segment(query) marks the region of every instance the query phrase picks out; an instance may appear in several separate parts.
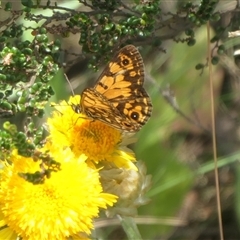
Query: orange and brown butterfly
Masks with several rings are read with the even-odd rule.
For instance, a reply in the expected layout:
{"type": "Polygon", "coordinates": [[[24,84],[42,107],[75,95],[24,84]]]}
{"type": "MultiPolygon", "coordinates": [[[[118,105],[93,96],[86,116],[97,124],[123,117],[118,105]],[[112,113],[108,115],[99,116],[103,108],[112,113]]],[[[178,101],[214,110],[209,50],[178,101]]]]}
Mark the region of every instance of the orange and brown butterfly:
{"type": "Polygon", "coordinates": [[[147,93],[143,87],[144,79],[144,66],[142,58],[138,50],[132,45],[127,45],[121,49],[113,58],[106,67],[98,79],[94,87],[85,89],[82,94],[81,97],[80,105],[73,105],[72,107],[75,112],[84,114],[91,119],[100,121],[124,132],[136,132],[140,130],[143,125],[147,122],[151,115],[152,111],[152,105],[151,100],[147,93]]]}

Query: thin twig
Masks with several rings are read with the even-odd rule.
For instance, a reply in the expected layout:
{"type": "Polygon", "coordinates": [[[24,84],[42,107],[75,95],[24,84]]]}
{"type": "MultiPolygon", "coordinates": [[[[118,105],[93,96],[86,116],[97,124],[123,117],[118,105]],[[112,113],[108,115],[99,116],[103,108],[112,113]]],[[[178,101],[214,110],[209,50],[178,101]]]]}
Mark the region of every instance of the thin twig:
{"type": "Polygon", "coordinates": [[[176,99],[171,92],[172,91],[168,88],[162,89],[161,88],[157,83],[151,76],[147,75],[147,79],[152,83],[153,83],[155,87],[157,87],[159,92],[175,111],[187,121],[192,124],[201,129],[207,134],[209,135],[210,133],[208,129],[207,129],[203,126],[197,120],[197,122],[192,119],[185,114],[179,107],[177,103],[176,99]]]}

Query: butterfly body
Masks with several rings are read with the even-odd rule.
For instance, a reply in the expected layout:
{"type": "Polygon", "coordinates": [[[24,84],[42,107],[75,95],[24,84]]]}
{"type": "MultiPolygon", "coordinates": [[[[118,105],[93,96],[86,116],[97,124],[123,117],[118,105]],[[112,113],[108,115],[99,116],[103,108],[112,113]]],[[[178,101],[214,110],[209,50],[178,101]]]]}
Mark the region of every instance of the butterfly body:
{"type": "Polygon", "coordinates": [[[82,93],[80,105],[80,111],[92,119],[101,121],[119,130],[127,132],[137,132],[147,121],[151,115],[152,109],[151,101],[147,93],[143,87],[144,77],[144,67],[141,55],[133,45],[127,45],[119,51],[104,70],[93,88],[86,88],[82,93]]]}

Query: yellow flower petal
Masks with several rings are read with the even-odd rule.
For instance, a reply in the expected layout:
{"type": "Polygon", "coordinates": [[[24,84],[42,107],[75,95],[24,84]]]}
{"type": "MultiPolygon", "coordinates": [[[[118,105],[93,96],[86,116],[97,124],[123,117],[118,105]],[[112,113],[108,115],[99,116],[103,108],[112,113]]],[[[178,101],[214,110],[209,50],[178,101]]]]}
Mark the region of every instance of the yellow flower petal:
{"type": "MultiPolygon", "coordinates": [[[[11,165],[6,165],[1,174],[0,203],[0,210],[2,223],[5,222],[10,229],[24,239],[36,239],[40,240],[57,239],[65,239],[70,236],[81,236],[80,233],[90,234],[90,232],[93,227],[93,218],[97,217],[99,213],[99,208],[107,208],[107,205],[112,206],[116,200],[116,196],[102,192],[102,188],[99,179],[99,174],[97,170],[89,168],[85,161],[86,157],[84,155],[79,158],[75,158],[70,149],[66,149],[58,152],[54,148],[54,159],[61,163],[61,171],[53,172],[50,178],[45,180],[43,184],[35,185],[26,181],[19,176],[19,172],[30,173],[39,170],[39,162],[35,162],[30,158],[26,158],[18,155],[16,151],[13,152],[11,165]]],[[[0,231],[0,240],[6,233],[5,231],[0,231]]]]}

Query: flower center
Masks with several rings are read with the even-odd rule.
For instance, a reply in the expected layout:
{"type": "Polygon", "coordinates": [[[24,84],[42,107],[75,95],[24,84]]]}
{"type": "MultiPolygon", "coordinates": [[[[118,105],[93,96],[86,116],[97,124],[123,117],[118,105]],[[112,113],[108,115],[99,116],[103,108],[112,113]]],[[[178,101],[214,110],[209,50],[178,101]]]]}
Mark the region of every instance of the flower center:
{"type": "Polygon", "coordinates": [[[75,134],[70,135],[74,138],[70,141],[73,143],[73,151],[77,154],[81,154],[83,153],[88,156],[90,160],[98,161],[105,160],[107,156],[109,156],[116,149],[116,145],[120,143],[122,139],[121,138],[121,132],[99,121],[90,120],[86,120],[80,125],[75,125],[73,130],[75,134]]]}

